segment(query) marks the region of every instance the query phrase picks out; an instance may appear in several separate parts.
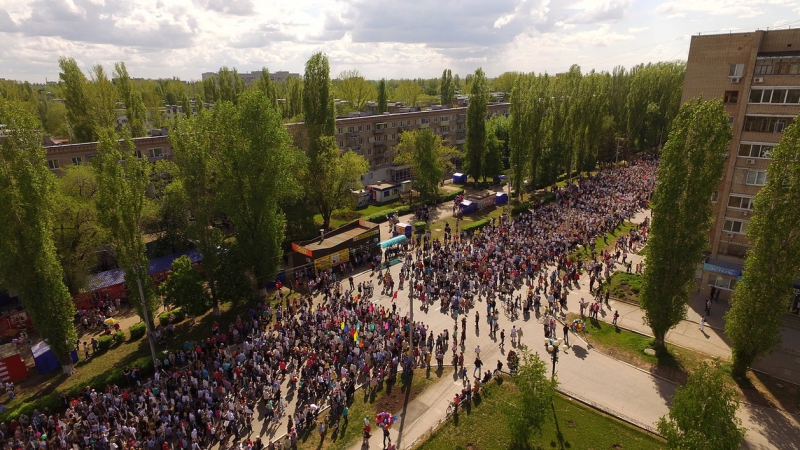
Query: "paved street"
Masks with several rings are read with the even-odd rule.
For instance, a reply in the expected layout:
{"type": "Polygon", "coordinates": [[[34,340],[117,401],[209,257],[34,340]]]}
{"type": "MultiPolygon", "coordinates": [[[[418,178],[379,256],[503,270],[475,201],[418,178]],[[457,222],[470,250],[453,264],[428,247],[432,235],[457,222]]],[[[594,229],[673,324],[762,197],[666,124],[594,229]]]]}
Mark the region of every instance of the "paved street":
{"type": "MultiPolygon", "coordinates": [[[[573,346],[567,354],[561,356],[557,369],[562,391],[613,414],[646,428],[654,428],[654,423],[668,411],[668,400],[674,394],[676,385],[591,349],[577,339],[571,339],[573,346]]],[[[403,411],[395,411],[400,417],[391,431],[392,437],[398,448],[405,448],[425,435],[444,415],[449,401],[461,387],[461,382],[449,377],[443,379],[425,391],[403,411]]],[[[744,448],[763,449],[800,449],[800,418],[771,409],[743,403],[739,415],[748,431],[744,448]]],[[[721,329],[707,328],[706,337],[698,330],[696,312],[690,311],[688,319],[668,335],[668,341],[727,359],[730,353],[728,345],[722,337],[721,322],[710,322],[721,329]]],[[[472,319],[475,309],[485,318],[485,303],[479,302],[471,314],[468,327],[469,332],[465,347],[465,361],[472,362],[475,358],[474,348],[480,344],[482,359],[488,367],[493,367],[497,359],[505,361],[505,352],[500,349],[498,343],[488,336],[488,326],[482,318],[480,332],[476,335],[472,319]]],[[[523,331],[522,342],[539,353],[543,359],[550,360],[541,343],[543,336],[540,325],[535,319],[510,321],[501,314],[500,326],[508,331],[513,324],[523,331]]],[[[454,318],[440,312],[436,304],[427,312],[419,310],[418,300],[414,300],[413,318],[427,323],[436,335],[446,327],[452,329],[454,318]]],[[[641,311],[635,306],[611,300],[611,308],[620,310],[620,325],[648,333],[649,329],[643,324],[641,311]]],[[[578,301],[582,295],[588,300],[588,275],[579,280],[583,289],[571,292],[568,303],[571,311],[577,312],[578,301]]],[[[409,311],[410,304],[406,290],[400,292],[396,301],[401,314],[409,311]]],[[[382,448],[382,433],[373,433],[369,447],[382,448]]],[[[389,296],[378,297],[378,303],[389,306],[392,300],[389,296]]],[[[641,213],[632,220],[637,223],[642,221],[647,213],[641,213]]],[[[399,264],[391,268],[396,280],[400,268],[399,264]]],[[[370,276],[366,272],[356,277],[356,283],[370,276]]],[[[363,448],[358,442],[352,449],[363,448]]]]}

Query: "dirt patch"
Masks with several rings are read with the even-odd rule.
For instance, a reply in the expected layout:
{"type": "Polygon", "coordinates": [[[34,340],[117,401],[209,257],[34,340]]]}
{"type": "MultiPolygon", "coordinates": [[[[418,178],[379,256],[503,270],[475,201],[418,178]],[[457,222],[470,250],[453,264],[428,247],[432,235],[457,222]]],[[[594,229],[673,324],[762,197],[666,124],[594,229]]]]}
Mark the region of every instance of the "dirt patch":
{"type": "Polygon", "coordinates": [[[394,413],[403,409],[404,406],[411,402],[426,389],[444,377],[452,377],[452,367],[439,373],[431,372],[429,374],[424,370],[415,370],[411,385],[402,385],[400,375],[395,383],[387,383],[382,394],[376,399],[375,404],[376,411],[394,413]]]}
{"type": "Polygon", "coordinates": [[[621,449],[623,448],[622,444],[612,444],[611,448],[614,449],[621,449]]]}

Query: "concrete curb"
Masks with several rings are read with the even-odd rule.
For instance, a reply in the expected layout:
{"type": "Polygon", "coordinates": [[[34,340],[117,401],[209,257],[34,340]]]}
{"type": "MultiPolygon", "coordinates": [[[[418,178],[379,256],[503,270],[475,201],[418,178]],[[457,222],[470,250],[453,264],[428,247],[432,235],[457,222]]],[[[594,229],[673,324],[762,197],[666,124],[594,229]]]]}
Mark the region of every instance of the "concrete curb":
{"type": "Polygon", "coordinates": [[[558,386],[557,390],[560,394],[609,416],[613,417],[628,424],[644,431],[649,434],[663,439],[663,436],[659,434],[655,428],[627,417],[621,414],[612,411],[600,405],[588,400],[582,398],[558,386]]]}

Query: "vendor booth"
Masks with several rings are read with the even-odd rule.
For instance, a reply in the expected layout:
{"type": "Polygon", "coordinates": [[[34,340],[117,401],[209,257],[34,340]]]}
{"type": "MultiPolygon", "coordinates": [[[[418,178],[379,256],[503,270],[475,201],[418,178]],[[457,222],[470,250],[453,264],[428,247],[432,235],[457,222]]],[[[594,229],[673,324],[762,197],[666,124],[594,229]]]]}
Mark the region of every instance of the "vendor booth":
{"type": "Polygon", "coordinates": [[[8,344],[0,346],[0,381],[4,383],[15,383],[28,377],[28,371],[25,363],[20,355],[16,344],[8,344]]]}
{"type": "Polygon", "coordinates": [[[288,256],[292,274],[296,269],[305,268],[312,269],[316,272],[328,269],[350,261],[357,255],[364,257],[378,253],[378,243],[380,239],[380,228],[378,224],[362,220],[356,220],[336,229],[323,234],[316,239],[292,243],[292,252],[288,256]]]}
{"type": "Polygon", "coordinates": [[[473,201],[476,205],[477,210],[482,210],[494,206],[496,203],[495,192],[491,191],[484,190],[467,196],[467,200],[473,201]]]}
{"type": "Polygon", "coordinates": [[[400,184],[379,183],[377,184],[367,186],[368,191],[369,189],[371,199],[377,203],[386,203],[400,198],[401,186],[400,184]]]}

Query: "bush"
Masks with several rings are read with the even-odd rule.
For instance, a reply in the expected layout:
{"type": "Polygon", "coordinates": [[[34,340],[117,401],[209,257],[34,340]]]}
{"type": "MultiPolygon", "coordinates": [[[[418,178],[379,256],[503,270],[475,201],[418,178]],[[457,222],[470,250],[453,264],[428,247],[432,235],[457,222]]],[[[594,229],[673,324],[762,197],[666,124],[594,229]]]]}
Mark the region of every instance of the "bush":
{"type": "Polygon", "coordinates": [[[483,218],[463,227],[462,230],[466,232],[471,233],[477,230],[481,229],[486,226],[490,223],[490,218],[483,218]]]}
{"type": "Polygon", "coordinates": [[[118,345],[125,341],[125,333],[122,331],[118,331],[113,334],[114,345],[118,345]]]}
{"type": "Polygon", "coordinates": [[[447,194],[442,197],[441,196],[441,201],[444,202],[448,201],[452,201],[458,196],[463,194],[465,190],[461,189],[457,190],[459,191],[454,191],[447,194]]]}
{"type": "Polygon", "coordinates": [[[530,211],[530,202],[523,202],[521,203],[516,205],[512,207],[511,212],[512,216],[516,216],[520,214],[525,213],[530,211]]]}
{"type": "Polygon", "coordinates": [[[111,345],[113,344],[114,338],[110,335],[106,335],[102,336],[98,339],[100,352],[103,353],[110,349],[111,345]]]}
{"type": "Polygon", "coordinates": [[[414,227],[416,232],[424,232],[427,228],[427,223],[422,221],[418,221],[420,222],[415,222],[414,227]]]}
{"type": "Polygon", "coordinates": [[[136,341],[140,339],[146,335],[146,323],[137,323],[129,328],[130,336],[131,341],[136,341]]]}
{"type": "Polygon", "coordinates": [[[174,323],[178,323],[184,320],[186,315],[180,308],[176,308],[162,313],[158,316],[159,324],[163,326],[167,326],[170,322],[174,323]]]}

